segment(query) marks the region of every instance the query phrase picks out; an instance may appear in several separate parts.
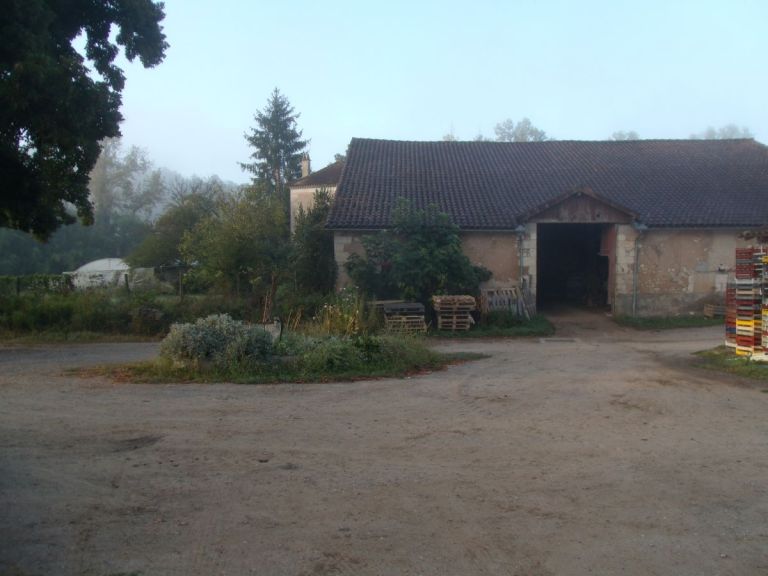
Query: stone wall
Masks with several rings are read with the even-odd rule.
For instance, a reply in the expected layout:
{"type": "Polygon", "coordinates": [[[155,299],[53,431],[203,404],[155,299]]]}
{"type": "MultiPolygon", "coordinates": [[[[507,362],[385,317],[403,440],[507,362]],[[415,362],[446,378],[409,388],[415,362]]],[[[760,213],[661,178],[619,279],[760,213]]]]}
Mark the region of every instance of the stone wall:
{"type": "Polygon", "coordinates": [[[613,286],[608,288],[613,290],[612,298],[613,306],[612,310],[615,315],[632,315],[633,309],[633,300],[635,265],[635,241],[639,233],[632,225],[616,225],[616,234],[615,259],[613,274],[613,286]]]}
{"type": "Polygon", "coordinates": [[[339,290],[351,284],[351,280],[344,266],[347,261],[352,254],[364,255],[365,251],[362,244],[361,239],[364,233],[354,232],[344,232],[336,231],[334,234],[334,254],[338,269],[337,278],[337,289],[339,290]]]}
{"type": "MultiPolygon", "coordinates": [[[[649,230],[641,234],[638,243],[639,272],[637,280],[636,313],[641,316],[667,315],[690,312],[701,312],[704,303],[723,300],[727,274],[732,270],[735,262],[734,249],[750,244],[739,239],[735,230],[649,230]]],[[[617,271],[616,294],[616,314],[631,315],[633,311],[633,297],[635,237],[639,234],[631,226],[620,226],[617,241],[617,271]]]]}
{"type": "MultiPolygon", "coordinates": [[[[722,299],[727,275],[734,265],[734,249],[750,244],[738,238],[736,230],[653,230],[638,232],[631,224],[616,224],[614,261],[612,273],[613,284],[610,300],[614,303],[613,312],[617,315],[632,315],[634,311],[640,316],[669,315],[691,311],[700,312],[704,303],[722,299]],[[636,302],[634,297],[636,240],[639,257],[639,270],[636,302]]],[[[473,264],[485,266],[494,274],[487,286],[507,286],[517,283],[520,272],[518,237],[514,232],[463,232],[461,236],[463,250],[473,264]]],[[[351,282],[343,266],[352,253],[364,254],[360,232],[334,232],[334,249],[339,271],[338,288],[344,287],[351,282]]],[[[535,223],[526,225],[526,232],[522,237],[523,273],[530,281],[532,290],[535,294],[536,286],[537,227],[535,223]]]]}
{"type": "MultiPolygon", "coordinates": [[[[467,232],[461,234],[462,248],[464,252],[473,264],[483,266],[489,269],[493,275],[487,285],[492,287],[509,286],[516,283],[519,273],[518,247],[516,234],[509,232],[467,232]]],[[[334,250],[338,271],[337,289],[340,289],[350,284],[350,279],[344,267],[350,255],[354,253],[364,255],[364,249],[361,242],[362,232],[342,232],[336,231],[334,235],[334,250]]],[[[535,249],[533,255],[533,266],[535,271],[535,249]]]]}
{"type": "Polygon", "coordinates": [[[473,264],[483,266],[491,271],[493,275],[487,285],[491,287],[509,286],[517,282],[519,274],[519,254],[517,237],[514,233],[504,232],[466,232],[461,234],[462,249],[473,264]]]}
{"type": "MultiPolygon", "coordinates": [[[[314,205],[314,193],[322,187],[311,186],[309,187],[295,187],[290,189],[290,229],[292,234],[295,230],[295,220],[300,206],[306,211],[314,205]]],[[[329,192],[332,198],[335,193],[336,186],[327,186],[325,187],[329,192]]]]}

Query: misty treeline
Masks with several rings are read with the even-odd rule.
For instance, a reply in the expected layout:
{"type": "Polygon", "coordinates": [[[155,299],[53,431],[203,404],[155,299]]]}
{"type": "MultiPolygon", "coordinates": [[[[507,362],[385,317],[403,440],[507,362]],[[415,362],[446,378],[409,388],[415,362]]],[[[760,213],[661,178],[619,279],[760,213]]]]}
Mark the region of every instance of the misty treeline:
{"type": "Polygon", "coordinates": [[[124,258],[131,254],[150,234],[163,213],[170,207],[187,202],[187,198],[202,194],[210,197],[232,193],[236,187],[214,176],[206,179],[195,177],[184,177],[169,170],[155,167],[145,151],[137,147],[126,148],[119,139],[109,139],[103,142],[103,149],[90,175],[89,194],[94,207],[94,223],[89,226],[77,223],[61,227],[44,244],[25,232],[0,227],[0,275],[18,275],[38,273],[54,274],[73,270],[90,261],[101,258],[124,258]]]}
{"type": "Polygon", "coordinates": [[[121,257],[135,267],[172,268],[177,272],[182,291],[213,292],[247,299],[253,307],[261,310],[264,321],[270,318],[278,297],[284,311],[294,305],[311,308],[334,288],[336,273],[331,234],[323,229],[332,199],[326,190],[317,190],[314,205],[309,211],[298,210],[294,235],[290,233],[288,183],[301,176],[301,158],[308,144],[297,124],[298,115],[285,97],[275,88],[265,107],[254,115],[255,126],[245,135],[253,153],[241,166],[251,174],[251,183],[240,187],[217,178],[187,178],[154,166],[143,150],[135,147],[125,149],[118,140],[107,140],[90,177],[89,192],[94,208],[94,225],[75,224],[62,227],[45,244],[24,233],[7,229],[0,230],[0,274],[58,273],[71,270],[98,258],[121,257]]]}
{"type": "MultiPolygon", "coordinates": [[[[711,126],[700,132],[691,134],[689,138],[696,140],[736,139],[751,138],[755,137],[747,127],[734,124],[728,124],[718,128],[711,126]]],[[[640,140],[639,134],[635,130],[623,131],[615,131],[611,136],[610,140],[618,141],[635,140],[640,140]]]]}
{"type": "MultiPolygon", "coordinates": [[[[534,126],[529,118],[526,117],[517,122],[509,118],[495,125],[494,130],[495,138],[488,138],[479,132],[472,140],[480,142],[487,141],[512,142],[524,142],[545,141],[551,139],[547,135],[545,131],[534,126]]],[[[457,141],[458,139],[452,130],[443,136],[443,141],[457,141]]]]}
{"type": "MultiPolygon", "coordinates": [[[[476,141],[521,142],[535,142],[557,139],[550,136],[543,130],[533,125],[529,118],[525,117],[516,122],[509,118],[495,125],[494,130],[494,138],[488,138],[479,132],[472,140],[476,141]]],[[[718,128],[710,126],[704,130],[690,135],[689,139],[727,139],[754,138],[753,134],[747,127],[734,124],[728,124],[718,128]]],[[[621,141],[638,140],[642,138],[636,130],[620,130],[612,133],[608,140],[621,141]]],[[[452,130],[442,136],[442,141],[457,141],[458,139],[452,130]]]]}

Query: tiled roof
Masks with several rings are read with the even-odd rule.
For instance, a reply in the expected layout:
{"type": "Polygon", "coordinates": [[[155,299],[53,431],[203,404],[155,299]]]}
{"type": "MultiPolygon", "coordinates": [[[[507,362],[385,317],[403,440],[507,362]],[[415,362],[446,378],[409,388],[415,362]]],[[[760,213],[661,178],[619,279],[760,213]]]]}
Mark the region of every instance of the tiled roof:
{"type": "Polygon", "coordinates": [[[330,186],[336,186],[339,182],[344,165],[344,161],[337,161],[315,172],[311,173],[307,176],[291,182],[287,185],[291,187],[330,186]]]}
{"type": "Polygon", "coordinates": [[[768,148],[750,139],[723,140],[554,141],[522,143],[478,142],[425,142],[352,139],[327,226],[333,229],[374,229],[388,227],[392,209],[400,197],[409,199],[416,209],[435,204],[463,229],[480,230],[514,229],[540,207],[578,190],[587,190],[612,205],[622,207],[649,227],[750,227],[768,224],[768,148]]]}

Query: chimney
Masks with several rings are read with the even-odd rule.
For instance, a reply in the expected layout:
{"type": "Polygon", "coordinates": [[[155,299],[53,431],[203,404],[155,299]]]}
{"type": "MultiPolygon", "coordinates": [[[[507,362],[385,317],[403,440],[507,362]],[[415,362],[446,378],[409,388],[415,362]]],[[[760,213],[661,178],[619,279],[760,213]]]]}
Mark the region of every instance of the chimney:
{"type": "Polygon", "coordinates": [[[307,176],[311,173],[311,168],[310,159],[309,155],[306,153],[302,155],[301,164],[301,177],[303,178],[307,176]]]}

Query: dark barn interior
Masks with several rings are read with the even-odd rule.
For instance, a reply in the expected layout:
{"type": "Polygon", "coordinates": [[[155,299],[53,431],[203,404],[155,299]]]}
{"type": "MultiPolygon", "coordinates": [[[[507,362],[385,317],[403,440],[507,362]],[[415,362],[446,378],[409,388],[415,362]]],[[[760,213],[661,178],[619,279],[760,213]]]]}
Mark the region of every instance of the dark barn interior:
{"type": "Polygon", "coordinates": [[[544,307],[560,304],[589,307],[605,307],[608,302],[608,280],[609,258],[601,253],[601,242],[607,226],[602,224],[556,224],[538,224],[537,257],[537,306],[544,307]]]}

